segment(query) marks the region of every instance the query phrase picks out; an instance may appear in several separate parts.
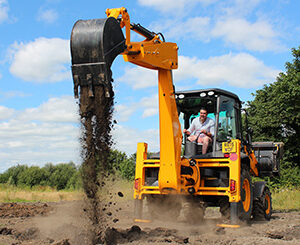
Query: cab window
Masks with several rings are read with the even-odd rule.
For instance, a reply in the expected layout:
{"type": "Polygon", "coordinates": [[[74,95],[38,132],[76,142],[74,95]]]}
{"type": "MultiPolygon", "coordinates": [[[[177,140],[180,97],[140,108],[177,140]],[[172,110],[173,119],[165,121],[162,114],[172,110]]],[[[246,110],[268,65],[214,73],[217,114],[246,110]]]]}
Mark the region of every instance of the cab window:
{"type": "Polygon", "coordinates": [[[218,138],[217,136],[218,141],[225,141],[231,138],[237,138],[237,112],[234,106],[235,104],[235,100],[225,96],[220,96],[220,109],[218,125],[218,138]]]}

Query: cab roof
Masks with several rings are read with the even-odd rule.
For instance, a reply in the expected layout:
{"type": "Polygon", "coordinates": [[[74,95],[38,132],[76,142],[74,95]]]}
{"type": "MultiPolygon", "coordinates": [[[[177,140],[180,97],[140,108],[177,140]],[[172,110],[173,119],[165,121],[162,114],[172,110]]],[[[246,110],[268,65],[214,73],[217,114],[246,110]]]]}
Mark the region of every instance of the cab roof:
{"type": "Polygon", "coordinates": [[[217,95],[224,95],[232,98],[236,100],[240,103],[241,103],[240,99],[239,98],[236,94],[233,93],[222,89],[216,88],[209,88],[207,89],[192,90],[184,91],[176,91],[175,94],[176,95],[184,94],[186,98],[187,97],[200,97],[200,94],[203,93],[207,93],[211,91],[212,91],[217,95]]]}

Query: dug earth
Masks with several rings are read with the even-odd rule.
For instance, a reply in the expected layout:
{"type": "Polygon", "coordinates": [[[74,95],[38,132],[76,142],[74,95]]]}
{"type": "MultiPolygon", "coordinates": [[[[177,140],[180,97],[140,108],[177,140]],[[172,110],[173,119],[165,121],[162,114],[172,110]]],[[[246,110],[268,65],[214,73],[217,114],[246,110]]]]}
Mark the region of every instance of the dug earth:
{"type": "MultiPolygon", "coordinates": [[[[135,223],[132,216],[133,204],[133,200],[118,202],[110,202],[104,205],[103,212],[107,217],[107,223],[102,235],[105,237],[104,243],[109,244],[225,244],[300,244],[300,211],[286,212],[275,212],[269,222],[260,222],[254,221],[244,225],[237,229],[229,228],[221,228],[216,225],[222,221],[217,209],[207,209],[203,224],[199,225],[190,225],[183,219],[179,216],[176,222],[169,222],[156,220],[149,223],[135,223]]],[[[0,244],[45,244],[66,245],[70,244],[78,245],[91,244],[93,237],[91,230],[91,221],[85,213],[87,212],[83,201],[67,201],[69,202],[49,203],[6,203],[0,204],[0,244]]]]}

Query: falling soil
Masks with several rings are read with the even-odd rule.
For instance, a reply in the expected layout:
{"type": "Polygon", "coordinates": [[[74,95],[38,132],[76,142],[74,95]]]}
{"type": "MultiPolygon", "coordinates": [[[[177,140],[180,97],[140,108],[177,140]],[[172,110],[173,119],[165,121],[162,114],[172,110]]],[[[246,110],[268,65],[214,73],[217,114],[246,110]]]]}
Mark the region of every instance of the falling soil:
{"type": "MultiPolygon", "coordinates": [[[[95,234],[102,234],[100,231],[104,229],[105,223],[105,217],[101,213],[101,196],[99,195],[101,188],[105,184],[104,180],[107,176],[107,171],[108,167],[107,163],[107,159],[112,142],[111,133],[112,125],[113,99],[113,89],[101,86],[93,86],[94,97],[89,97],[89,88],[82,86],[80,89],[79,107],[80,111],[82,135],[81,138],[81,145],[82,149],[81,154],[83,160],[82,167],[82,175],[83,187],[87,197],[88,203],[87,212],[92,222],[94,231],[95,234]]],[[[102,239],[96,235],[93,240],[93,244],[99,243],[102,239]]]]}

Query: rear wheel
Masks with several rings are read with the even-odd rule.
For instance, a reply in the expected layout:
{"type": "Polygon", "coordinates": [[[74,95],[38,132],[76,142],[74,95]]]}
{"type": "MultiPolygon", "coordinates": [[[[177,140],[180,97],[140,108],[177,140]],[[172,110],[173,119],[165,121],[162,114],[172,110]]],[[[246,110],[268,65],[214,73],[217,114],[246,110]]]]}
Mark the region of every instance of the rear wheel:
{"type": "Polygon", "coordinates": [[[228,198],[223,198],[225,199],[221,199],[220,202],[220,213],[221,213],[223,218],[225,219],[229,219],[230,217],[230,204],[228,200],[228,198]]]}
{"type": "Polygon", "coordinates": [[[242,170],[241,177],[241,191],[240,189],[241,200],[238,204],[238,215],[239,219],[244,220],[250,220],[252,212],[253,200],[253,190],[251,181],[251,177],[249,172],[247,168],[243,168],[242,170]]]}
{"type": "Polygon", "coordinates": [[[151,219],[156,219],[165,220],[163,219],[171,220],[175,220],[179,217],[182,206],[181,198],[179,196],[175,195],[151,195],[147,197],[147,203],[148,211],[151,217],[151,219]]]}
{"type": "Polygon", "coordinates": [[[265,187],[265,188],[261,196],[256,198],[254,201],[253,210],[253,219],[258,220],[270,220],[272,213],[272,202],[271,193],[268,187],[265,187]]]}
{"type": "Polygon", "coordinates": [[[191,224],[199,224],[203,222],[205,210],[205,206],[196,198],[188,198],[184,205],[183,209],[183,213],[186,220],[186,222],[190,223],[191,224]]]}

